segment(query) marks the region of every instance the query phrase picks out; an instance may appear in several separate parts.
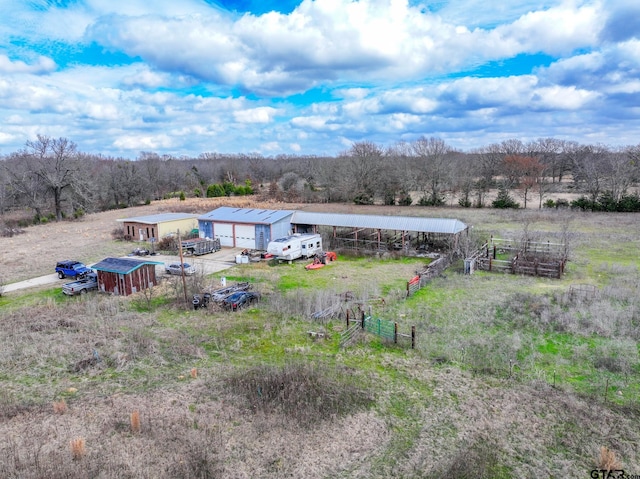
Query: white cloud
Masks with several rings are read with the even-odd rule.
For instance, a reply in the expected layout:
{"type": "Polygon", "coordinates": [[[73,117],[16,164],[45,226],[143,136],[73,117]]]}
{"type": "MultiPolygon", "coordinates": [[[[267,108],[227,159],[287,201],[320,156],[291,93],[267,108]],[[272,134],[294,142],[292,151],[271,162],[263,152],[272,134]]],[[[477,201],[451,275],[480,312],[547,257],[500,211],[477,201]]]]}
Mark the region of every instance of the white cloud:
{"type": "Polygon", "coordinates": [[[474,65],[481,61],[505,59],[523,53],[545,52],[555,54],[594,45],[602,25],[597,8],[588,5],[576,7],[569,4],[525,14],[510,24],[491,29],[469,29],[412,6],[405,0],[304,0],[294,11],[287,15],[273,12],[261,16],[245,15],[236,20],[216,12],[168,18],[158,15],[129,16],[115,15],[100,17],[87,32],[87,39],[139,56],[161,70],[186,74],[202,80],[225,85],[240,85],[258,93],[274,95],[306,90],[318,84],[357,80],[366,75],[367,79],[415,79],[474,65]]]}
{"type": "Polygon", "coordinates": [[[34,63],[30,64],[20,60],[12,61],[8,56],[0,54],[0,73],[7,74],[21,74],[25,73],[38,74],[53,72],[57,67],[54,61],[47,57],[39,56],[34,63]]]}
{"type": "Polygon", "coordinates": [[[236,111],[233,113],[234,117],[238,122],[243,123],[270,123],[277,112],[276,108],[266,107],[260,107],[249,109],[236,111]]]}
{"type": "Polygon", "coordinates": [[[168,135],[163,134],[143,136],[138,135],[134,136],[128,135],[123,135],[115,139],[112,145],[119,149],[139,151],[142,150],[148,151],[161,150],[167,148],[171,148],[173,145],[173,141],[168,135]]]}

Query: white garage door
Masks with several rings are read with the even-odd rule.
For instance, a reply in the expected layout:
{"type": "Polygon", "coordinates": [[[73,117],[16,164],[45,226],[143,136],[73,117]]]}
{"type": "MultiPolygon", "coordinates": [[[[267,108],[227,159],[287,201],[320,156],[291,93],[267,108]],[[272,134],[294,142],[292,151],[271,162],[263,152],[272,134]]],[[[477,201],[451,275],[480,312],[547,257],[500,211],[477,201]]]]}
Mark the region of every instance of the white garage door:
{"type": "Polygon", "coordinates": [[[255,248],[255,225],[243,225],[235,224],[235,246],[237,247],[253,249],[255,248]]]}
{"type": "Polygon", "coordinates": [[[229,224],[221,223],[214,223],[214,237],[220,239],[220,246],[232,247],[234,246],[233,225],[229,224]]]}

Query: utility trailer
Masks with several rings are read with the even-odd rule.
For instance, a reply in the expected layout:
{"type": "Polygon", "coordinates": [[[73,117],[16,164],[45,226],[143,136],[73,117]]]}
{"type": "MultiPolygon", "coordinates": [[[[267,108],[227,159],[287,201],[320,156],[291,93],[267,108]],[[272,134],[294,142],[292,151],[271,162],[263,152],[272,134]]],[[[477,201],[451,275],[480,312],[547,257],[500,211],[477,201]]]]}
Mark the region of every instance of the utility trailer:
{"type": "Polygon", "coordinates": [[[214,239],[204,238],[194,238],[196,239],[185,240],[181,242],[182,249],[185,254],[190,255],[202,255],[211,253],[217,251],[221,249],[220,242],[218,238],[214,239]]]}
{"type": "Polygon", "coordinates": [[[291,261],[300,258],[308,258],[312,257],[318,253],[322,252],[322,239],[320,234],[301,234],[297,233],[289,236],[273,240],[268,244],[267,253],[272,255],[277,259],[291,261]]]}

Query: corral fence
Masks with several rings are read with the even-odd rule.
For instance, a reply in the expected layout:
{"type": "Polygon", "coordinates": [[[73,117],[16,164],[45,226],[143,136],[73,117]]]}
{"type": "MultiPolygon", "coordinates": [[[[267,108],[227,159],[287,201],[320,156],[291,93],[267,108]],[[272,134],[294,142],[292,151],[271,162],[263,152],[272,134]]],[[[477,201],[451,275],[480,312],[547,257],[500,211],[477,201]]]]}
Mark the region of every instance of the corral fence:
{"type": "Polygon", "coordinates": [[[399,331],[399,326],[397,322],[375,318],[370,315],[362,313],[360,320],[350,320],[347,314],[347,326],[345,331],[341,334],[340,347],[343,348],[353,344],[361,334],[365,332],[376,335],[384,341],[391,342],[395,344],[406,345],[411,347],[411,349],[415,349],[416,345],[416,333],[415,326],[412,326],[409,333],[403,333],[399,331]]]}
{"type": "Polygon", "coordinates": [[[556,278],[560,278],[564,272],[567,260],[567,246],[563,243],[540,242],[526,241],[520,242],[512,240],[491,238],[491,240],[485,243],[464,261],[464,268],[465,274],[471,274],[476,270],[556,278]]]}
{"type": "Polygon", "coordinates": [[[415,276],[407,282],[406,289],[408,297],[427,285],[433,278],[439,275],[451,264],[452,260],[450,255],[444,255],[428,265],[424,270],[417,272],[415,276]]]}

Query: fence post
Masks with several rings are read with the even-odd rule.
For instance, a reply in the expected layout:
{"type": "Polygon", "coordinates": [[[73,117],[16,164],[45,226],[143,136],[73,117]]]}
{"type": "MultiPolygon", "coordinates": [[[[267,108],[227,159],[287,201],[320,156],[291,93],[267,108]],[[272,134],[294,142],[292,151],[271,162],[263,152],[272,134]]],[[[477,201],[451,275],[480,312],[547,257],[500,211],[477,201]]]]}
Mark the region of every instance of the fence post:
{"type": "Polygon", "coordinates": [[[394,343],[397,344],[398,336],[398,324],[396,321],[394,324],[394,343]]]}
{"type": "Polygon", "coordinates": [[[415,330],[415,326],[412,326],[411,329],[411,344],[412,349],[415,349],[415,343],[416,337],[415,330]]]}
{"type": "Polygon", "coordinates": [[[350,319],[350,311],[351,310],[347,309],[346,314],[346,327],[347,331],[349,329],[350,319]]]}
{"type": "Polygon", "coordinates": [[[364,329],[365,329],[365,313],[366,312],[362,311],[361,322],[361,328],[364,329]]]}

